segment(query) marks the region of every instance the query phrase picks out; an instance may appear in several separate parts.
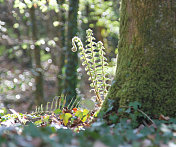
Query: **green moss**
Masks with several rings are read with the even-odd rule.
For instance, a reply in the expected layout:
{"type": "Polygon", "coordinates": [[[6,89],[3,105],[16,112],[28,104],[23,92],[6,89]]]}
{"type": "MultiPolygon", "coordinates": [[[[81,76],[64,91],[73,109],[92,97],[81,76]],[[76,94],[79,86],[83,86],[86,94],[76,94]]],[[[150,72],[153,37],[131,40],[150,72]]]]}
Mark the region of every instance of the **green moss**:
{"type": "MultiPolygon", "coordinates": [[[[176,71],[176,60],[175,43],[174,41],[176,38],[174,35],[175,31],[175,23],[173,19],[175,12],[173,11],[171,3],[165,1],[161,2],[160,0],[152,1],[146,1],[140,2],[136,0],[131,2],[123,1],[122,2],[121,14],[120,37],[118,61],[116,74],[115,81],[110,90],[106,100],[105,99],[104,108],[108,107],[107,103],[107,99],[115,99],[114,107],[118,107],[120,105],[128,105],[128,103],[134,101],[138,101],[142,103],[142,107],[145,112],[153,116],[159,116],[159,114],[162,114],[171,116],[175,116],[176,110],[176,77],[175,79],[176,71]]],[[[176,2],[172,1],[175,5],[176,2]]]]}

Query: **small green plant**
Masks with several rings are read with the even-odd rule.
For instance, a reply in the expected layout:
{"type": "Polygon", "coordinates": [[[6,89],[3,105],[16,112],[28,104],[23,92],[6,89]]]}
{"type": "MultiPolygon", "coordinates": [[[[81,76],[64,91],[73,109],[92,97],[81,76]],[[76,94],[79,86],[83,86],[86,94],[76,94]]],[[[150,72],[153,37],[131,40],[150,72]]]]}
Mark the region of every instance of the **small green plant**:
{"type": "Polygon", "coordinates": [[[41,113],[48,112],[52,113],[53,112],[57,113],[62,112],[62,110],[64,107],[67,107],[67,109],[72,110],[74,106],[77,107],[78,107],[80,102],[79,99],[75,99],[74,102],[72,98],[71,101],[67,106],[66,105],[66,96],[65,96],[62,94],[61,96],[57,96],[53,98],[52,102],[47,102],[46,107],[44,108],[42,103],[40,106],[36,106],[35,112],[33,113],[41,113]]]}
{"type": "Polygon", "coordinates": [[[82,42],[80,38],[78,37],[77,36],[72,39],[72,44],[73,46],[72,51],[75,52],[77,51],[77,47],[78,45],[78,48],[80,52],[80,58],[82,61],[82,65],[85,66],[85,71],[86,69],[88,76],[89,74],[89,79],[91,82],[90,86],[94,89],[92,89],[95,93],[97,102],[101,105],[107,93],[107,90],[109,86],[108,81],[110,80],[107,76],[105,70],[106,69],[108,64],[105,55],[103,43],[100,41],[96,43],[95,40],[95,38],[93,36],[93,31],[90,29],[89,28],[86,32],[87,36],[87,41],[88,43],[84,49],[84,47],[82,42]],[[77,44],[77,46],[75,45],[77,44]]]}
{"type": "Polygon", "coordinates": [[[91,116],[92,112],[86,109],[83,109],[79,107],[80,101],[77,97],[77,99],[72,99],[70,103],[67,106],[66,103],[66,96],[62,95],[61,96],[53,98],[52,102],[47,102],[46,107],[43,107],[43,105],[39,106],[36,106],[36,110],[30,115],[35,119],[37,119],[38,120],[33,123],[38,126],[45,126],[49,125],[52,121],[53,117],[58,117],[57,118],[54,118],[54,122],[59,123],[59,124],[63,123],[63,125],[69,127],[72,125],[78,125],[86,121],[90,121],[92,119],[91,116]],[[59,120],[56,120],[58,119],[59,117],[59,120]]]}

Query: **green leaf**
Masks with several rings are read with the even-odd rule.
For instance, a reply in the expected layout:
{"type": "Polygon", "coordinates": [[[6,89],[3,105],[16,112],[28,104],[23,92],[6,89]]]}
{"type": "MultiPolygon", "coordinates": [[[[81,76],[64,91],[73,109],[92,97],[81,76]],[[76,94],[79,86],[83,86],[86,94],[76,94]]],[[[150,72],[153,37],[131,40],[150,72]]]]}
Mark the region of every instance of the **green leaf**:
{"type": "Polygon", "coordinates": [[[85,61],[83,62],[82,63],[83,66],[87,64],[86,63],[85,61]]]}
{"type": "Polygon", "coordinates": [[[86,121],[88,117],[87,116],[87,115],[83,117],[81,121],[84,122],[86,121]]]}
{"type": "Polygon", "coordinates": [[[60,119],[63,119],[65,114],[64,113],[60,115],[60,119]]]}
{"type": "Polygon", "coordinates": [[[131,112],[131,108],[129,108],[124,112],[129,113],[131,112]]]}
{"type": "Polygon", "coordinates": [[[48,115],[44,117],[44,122],[48,122],[48,121],[50,117],[49,115],[48,115]]]}
{"type": "Polygon", "coordinates": [[[69,120],[72,116],[70,113],[65,113],[65,114],[63,118],[63,122],[65,126],[67,125],[69,120]]]}
{"type": "Polygon", "coordinates": [[[57,108],[59,109],[57,109],[53,112],[56,114],[60,114],[62,112],[61,109],[57,108]]]}
{"type": "Polygon", "coordinates": [[[89,112],[89,110],[85,109],[83,111],[83,116],[87,115],[89,112]]]}
{"type": "Polygon", "coordinates": [[[0,108],[0,116],[2,116],[6,114],[7,114],[7,112],[6,108],[2,108],[1,110],[0,108]]]}
{"type": "Polygon", "coordinates": [[[134,110],[136,110],[141,107],[141,104],[139,102],[135,101],[136,102],[130,102],[129,106],[132,107],[133,107],[134,110]]]}
{"type": "Polygon", "coordinates": [[[35,125],[39,125],[42,124],[42,120],[37,120],[39,121],[35,121],[35,125]]]}
{"type": "Polygon", "coordinates": [[[110,115],[109,118],[112,122],[112,123],[116,123],[118,118],[118,116],[116,115],[110,115]]]}
{"type": "Polygon", "coordinates": [[[26,134],[27,134],[33,137],[39,137],[40,135],[40,138],[43,134],[39,129],[39,128],[32,123],[28,124],[30,125],[24,127],[24,129],[23,133],[26,134]]]}
{"type": "Polygon", "coordinates": [[[95,106],[95,104],[92,100],[86,99],[84,101],[83,99],[80,103],[81,107],[85,108],[89,110],[93,110],[95,106]]]}
{"type": "Polygon", "coordinates": [[[83,115],[83,112],[79,110],[77,112],[76,110],[75,116],[81,119],[82,119],[83,115]]]}

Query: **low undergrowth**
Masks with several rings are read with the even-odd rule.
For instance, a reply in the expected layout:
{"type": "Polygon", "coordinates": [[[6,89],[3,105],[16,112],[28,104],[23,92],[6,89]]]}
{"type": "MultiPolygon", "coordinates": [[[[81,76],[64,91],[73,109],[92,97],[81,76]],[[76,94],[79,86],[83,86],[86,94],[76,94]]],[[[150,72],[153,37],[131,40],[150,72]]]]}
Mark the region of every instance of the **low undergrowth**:
{"type": "Polygon", "coordinates": [[[9,110],[13,113],[11,114],[5,114],[5,110],[1,110],[0,125],[0,146],[7,147],[49,147],[47,146],[56,147],[54,146],[89,147],[93,146],[97,147],[106,146],[114,147],[121,146],[128,147],[165,146],[175,146],[176,138],[176,120],[165,116],[161,115],[158,120],[153,120],[138,108],[138,102],[130,103],[130,106],[125,108],[121,108],[115,113],[110,113],[108,116],[108,123],[104,118],[104,112],[100,112],[96,119],[97,113],[86,109],[76,108],[69,109],[65,107],[48,112],[34,112],[30,114],[23,114],[19,113],[12,109],[9,110]]]}

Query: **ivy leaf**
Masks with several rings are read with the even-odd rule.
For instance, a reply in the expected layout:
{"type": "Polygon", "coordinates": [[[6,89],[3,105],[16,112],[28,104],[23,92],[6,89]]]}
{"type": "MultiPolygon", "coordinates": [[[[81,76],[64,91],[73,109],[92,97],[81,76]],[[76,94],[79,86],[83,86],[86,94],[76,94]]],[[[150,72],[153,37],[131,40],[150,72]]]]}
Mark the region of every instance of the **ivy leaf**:
{"type": "Polygon", "coordinates": [[[31,135],[29,136],[36,137],[41,136],[44,134],[42,133],[41,133],[40,129],[32,123],[29,123],[29,125],[24,127],[24,129],[23,133],[26,134],[31,135]]]}
{"type": "Polygon", "coordinates": [[[129,108],[124,112],[129,113],[131,112],[131,108],[129,108]]]}
{"type": "Polygon", "coordinates": [[[109,119],[113,122],[111,123],[116,123],[118,118],[118,116],[116,115],[110,115],[109,119]]]}
{"type": "Polygon", "coordinates": [[[129,106],[132,107],[133,107],[134,110],[136,110],[141,107],[141,104],[139,102],[135,101],[136,102],[130,102],[129,106]]]}

